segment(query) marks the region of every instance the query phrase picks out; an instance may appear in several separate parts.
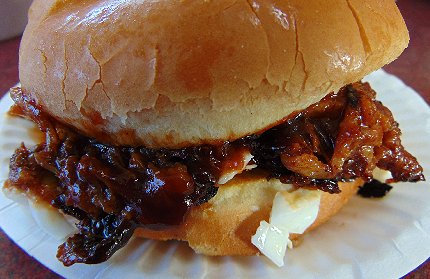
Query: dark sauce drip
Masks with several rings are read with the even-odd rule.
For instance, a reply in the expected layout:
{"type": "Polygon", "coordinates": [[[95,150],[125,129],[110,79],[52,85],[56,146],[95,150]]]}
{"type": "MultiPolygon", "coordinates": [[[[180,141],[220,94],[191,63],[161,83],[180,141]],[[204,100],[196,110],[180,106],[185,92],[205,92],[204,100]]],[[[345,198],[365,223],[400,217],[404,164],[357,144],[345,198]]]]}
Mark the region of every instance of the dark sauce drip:
{"type": "Polygon", "coordinates": [[[367,198],[381,198],[385,196],[393,187],[385,183],[383,183],[375,179],[374,179],[369,182],[365,183],[364,185],[360,187],[357,193],[361,196],[367,198]]]}
{"type": "Polygon", "coordinates": [[[393,181],[416,181],[424,179],[421,168],[414,157],[404,150],[399,141],[400,131],[390,112],[373,98],[375,94],[367,84],[356,83],[331,94],[305,110],[292,114],[285,122],[258,135],[252,135],[233,142],[225,142],[219,145],[205,145],[180,149],[153,149],[142,147],[126,147],[110,146],[83,136],[44,113],[42,108],[18,88],[11,91],[16,107],[11,111],[34,121],[45,134],[45,142],[29,149],[22,144],[11,158],[9,179],[5,187],[13,187],[44,201],[79,220],[77,226],[80,231],[59,247],[57,257],[67,266],[77,263],[97,263],[105,261],[116,251],[125,245],[136,228],[144,226],[156,230],[181,224],[189,209],[210,200],[217,192],[216,183],[223,171],[240,166],[241,154],[249,149],[259,170],[264,170],[269,178],[276,177],[284,183],[292,183],[299,187],[313,187],[332,193],[340,192],[337,182],[360,178],[370,181],[372,172],[375,166],[392,171],[393,181]]]}

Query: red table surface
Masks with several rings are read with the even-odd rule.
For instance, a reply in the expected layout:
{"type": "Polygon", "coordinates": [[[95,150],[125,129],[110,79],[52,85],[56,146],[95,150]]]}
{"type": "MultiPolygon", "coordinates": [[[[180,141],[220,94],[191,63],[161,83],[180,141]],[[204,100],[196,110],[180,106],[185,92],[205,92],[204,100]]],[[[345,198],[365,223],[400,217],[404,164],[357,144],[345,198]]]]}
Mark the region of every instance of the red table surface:
{"type": "MultiPolygon", "coordinates": [[[[427,103],[430,103],[430,1],[426,0],[399,0],[398,5],[404,17],[410,32],[411,41],[408,48],[399,59],[384,68],[387,71],[399,77],[407,84],[413,88],[425,99],[427,103]]],[[[39,263],[16,246],[0,229],[0,278],[61,278],[39,263]]],[[[12,86],[18,82],[18,52],[20,37],[6,41],[0,42],[0,97],[12,86]]],[[[412,279],[419,279],[430,278],[430,259],[416,269],[408,274],[405,278],[412,279]]]]}

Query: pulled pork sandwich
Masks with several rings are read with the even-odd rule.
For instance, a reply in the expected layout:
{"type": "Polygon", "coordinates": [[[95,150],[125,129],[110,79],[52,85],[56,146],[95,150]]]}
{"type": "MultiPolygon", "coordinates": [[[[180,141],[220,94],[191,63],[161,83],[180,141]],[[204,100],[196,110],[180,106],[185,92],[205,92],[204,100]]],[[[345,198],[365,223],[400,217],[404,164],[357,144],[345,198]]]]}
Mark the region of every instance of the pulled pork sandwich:
{"type": "Polygon", "coordinates": [[[209,255],[253,255],[261,251],[281,265],[282,257],[276,249],[284,250],[301,234],[321,224],[338,211],[364,182],[371,181],[375,167],[392,172],[388,182],[423,180],[422,167],[401,145],[399,128],[388,108],[378,101],[369,84],[360,82],[361,78],[398,57],[408,44],[408,31],[393,0],[304,1],[298,0],[207,1],[187,0],[183,1],[161,0],[153,1],[99,0],[83,1],[35,0],[29,12],[29,23],[23,37],[20,52],[20,88],[13,88],[11,95],[15,103],[10,113],[33,120],[46,136],[44,141],[34,147],[20,146],[11,158],[9,179],[5,185],[5,191],[17,191],[77,219],[77,231],[59,247],[57,257],[67,266],[77,263],[97,263],[105,261],[134,235],[161,240],[176,239],[188,242],[195,251],[209,255]]]}

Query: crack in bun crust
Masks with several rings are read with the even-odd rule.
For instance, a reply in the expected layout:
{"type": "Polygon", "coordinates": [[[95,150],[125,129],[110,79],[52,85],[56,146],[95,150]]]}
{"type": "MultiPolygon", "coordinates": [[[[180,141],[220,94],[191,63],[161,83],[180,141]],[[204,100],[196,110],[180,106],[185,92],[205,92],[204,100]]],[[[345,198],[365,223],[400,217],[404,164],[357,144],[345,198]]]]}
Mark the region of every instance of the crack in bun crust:
{"type": "Polygon", "coordinates": [[[344,85],[355,81],[395,59],[407,45],[409,39],[406,27],[394,1],[384,0],[310,1],[240,0],[199,1],[195,0],[175,1],[112,1],[35,0],[30,10],[29,23],[22,40],[20,55],[20,78],[23,89],[31,94],[44,109],[59,120],[69,123],[85,134],[113,144],[174,148],[239,138],[267,128],[296,110],[301,110],[344,85]]]}

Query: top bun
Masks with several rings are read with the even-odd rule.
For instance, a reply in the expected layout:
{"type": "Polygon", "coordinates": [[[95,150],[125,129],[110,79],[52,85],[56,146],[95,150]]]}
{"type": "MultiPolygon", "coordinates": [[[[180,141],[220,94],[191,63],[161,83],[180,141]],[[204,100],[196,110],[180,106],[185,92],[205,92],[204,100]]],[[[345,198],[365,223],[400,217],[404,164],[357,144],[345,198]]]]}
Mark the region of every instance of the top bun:
{"type": "Polygon", "coordinates": [[[193,0],[157,0],[153,1],[117,0],[35,0],[29,12],[29,23],[23,37],[20,52],[20,78],[23,90],[34,98],[45,110],[58,119],[75,127],[85,134],[113,144],[174,148],[235,139],[269,128],[294,111],[303,109],[346,84],[360,80],[364,76],[397,58],[406,47],[409,39],[405,24],[393,0],[307,0],[254,0],[250,1],[222,0],[213,1],[193,0]]]}

